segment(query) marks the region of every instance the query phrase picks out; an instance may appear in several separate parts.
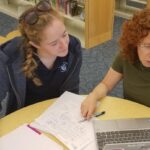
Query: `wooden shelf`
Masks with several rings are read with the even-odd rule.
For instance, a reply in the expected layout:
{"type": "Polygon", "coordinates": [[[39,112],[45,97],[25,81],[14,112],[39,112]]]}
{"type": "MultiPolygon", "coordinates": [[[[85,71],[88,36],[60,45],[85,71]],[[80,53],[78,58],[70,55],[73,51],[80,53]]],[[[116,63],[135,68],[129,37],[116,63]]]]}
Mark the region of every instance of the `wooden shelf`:
{"type": "Polygon", "coordinates": [[[84,35],[85,31],[85,23],[82,21],[78,19],[71,19],[67,17],[65,18],[65,22],[68,32],[73,35],[74,35],[78,38],[79,38],[83,47],[85,46],[85,33],[84,35]]]}
{"type": "Polygon", "coordinates": [[[63,14],[64,18],[64,20],[67,30],[70,34],[74,35],[79,38],[83,47],[84,47],[85,43],[85,34],[82,33],[85,33],[85,22],[79,18],[81,17],[79,16],[77,16],[73,17],[69,15],[63,14]]]}
{"type": "MultiPolygon", "coordinates": [[[[64,20],[67,28],[70,34],[74,35],[80,39],[83,47],[88,48],[90,48],[97,45],[109,40],[112,38],[113,27],[114,13],[115,1],[113,0],[85,0],[84,13],[85,17],[84,21],[80,19],[80,17],[79,16],[75,17],[64,15],[64,20]]],[[[7,1],[8,0],[0,0],[0,11],[9,15],[13,17],[18,18],[20,15],[27,7],[12,4],[8,4],[7,1]],[[3,3],[6,2],[6,4],[3,3]]],[[[14,1],[12,0],[11,2],[13,3],[14,1]]]]}
{"type": "Polygon", "coordinates": [[[13,3],[15,2],[13,0],[12,3],[8,3],[8,1],[6,0],[0,0],[0,12],[2,12],[12,17],[17,18],[19,17],[22,12],[23,12],[28,8],[33,5],[35,5],[31,2],[28,2],[27,0],[28,5],[24,6],[24,5],[18,3],[17,5],[13,3]]]}
{"type": "Polygon", "coordinates": [[[18,13],[17,8],[15,5],[10,5],[12,4],[8,5],[0,5],[0,11],[10,16],[17,18],[18,17],[18,13]]]}
{"type": "Polygon", "coordinates": [[[145,4],[147,4],[147,0],[130,0],[130,1],[139,3],[147,5],[145,4]]]}
{"type": "Polygon", "coordinates": [[[115,10],[115,15],[120,17],[128,19],[132,17],[134,12],[141,9],[133,7],[131,7],[127,6],[123,8],[119,8],[115,10]]]}
{"type": "Polygon", "coordinates": [[[146,7],[147,3],[147,0],[116,0],[115,11],[115,15],[128,19],[128,18],[132,17],[134,12],[143,8],[146,7]],[[129,4],[130,3],[132,4],[129,4]]]}

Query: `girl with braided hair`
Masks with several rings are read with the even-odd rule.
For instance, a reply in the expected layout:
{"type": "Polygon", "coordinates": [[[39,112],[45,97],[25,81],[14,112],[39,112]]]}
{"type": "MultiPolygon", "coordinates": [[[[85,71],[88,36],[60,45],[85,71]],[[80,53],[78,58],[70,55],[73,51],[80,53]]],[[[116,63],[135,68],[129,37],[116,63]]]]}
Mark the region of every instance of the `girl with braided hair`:
{"type": "Polygon", "coordinates": [[[19,21],[19,28],[22,35],[13,39],[7,42],[0,46],[0,79],[1,83],[0,90],[0,117],[4,116],[18,109],[31,104],[45,100],[58,97],[65,91],[77,93],[79,92],[79,75],[81,64],[82,59],[81,52],[81,45],[78,39],[68,34],[62,19],[58,12],[53,9],[49,1],[45,0],[38,3],[38,4],[31,8],[27,10],[20,16],[19,21]]]}

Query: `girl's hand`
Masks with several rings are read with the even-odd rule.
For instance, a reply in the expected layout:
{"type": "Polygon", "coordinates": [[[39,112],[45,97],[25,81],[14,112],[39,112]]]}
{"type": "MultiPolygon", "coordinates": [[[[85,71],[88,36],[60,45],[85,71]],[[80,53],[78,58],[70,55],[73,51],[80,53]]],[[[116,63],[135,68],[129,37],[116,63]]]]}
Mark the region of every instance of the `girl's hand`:
{"type": "Polygon", "coordinates": [[[91,118],[96,109],[97,100],[94,98],[95,97],[91,95],[93,94],[89,94],[87,98],[82,102],[81,107],[81,113],[83,117],[87,119],[87,120],[91,118]]]}

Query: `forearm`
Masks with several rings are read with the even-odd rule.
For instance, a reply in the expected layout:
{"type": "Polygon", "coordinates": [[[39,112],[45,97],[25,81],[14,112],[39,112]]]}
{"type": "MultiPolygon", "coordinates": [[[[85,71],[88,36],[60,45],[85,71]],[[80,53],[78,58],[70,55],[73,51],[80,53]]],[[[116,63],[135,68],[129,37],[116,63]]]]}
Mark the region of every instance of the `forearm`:
{"type": "Polygon", "coordinates": [[[97,85],[94,89],[89,95],[91,97],[96,100],[99,100],[107,95],[108,91],[109,91],[108,88],[105,83],[101,82],[101,83],[97,85]]]}
{"type": "Polygon", "coordinates": [[[95,111],[96,109],[96,105],[98,100],[106,96],[108,91],[108,89],[104,83],[102,82],[95,87],[95,88],[88,96],[83,102],[81,106],[81,112],[83,116],[84,117],[88,119],[90,118],[95,111]]]}
{"type": "Polygon", "coordinates": [[[96,100],[98,100],[106,96],[108,92],[112,90],[117,83],[122,79],[122,74],[116,71],[111,68],[110,68],[106,75],[100,84],[97,85],[94,90],[90,93],[92,98],[96,100]]]}

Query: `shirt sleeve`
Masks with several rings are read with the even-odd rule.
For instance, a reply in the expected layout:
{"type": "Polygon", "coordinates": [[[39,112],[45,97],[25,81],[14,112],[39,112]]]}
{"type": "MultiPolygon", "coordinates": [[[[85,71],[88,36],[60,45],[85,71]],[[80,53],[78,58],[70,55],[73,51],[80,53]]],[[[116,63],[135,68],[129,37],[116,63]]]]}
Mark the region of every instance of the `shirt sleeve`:
{"type": "Polygon", "coordinates": [[[121,73],[123,73],[123,61],[121,55],[118,53],[115,58],[113,62],[111,67],[113,67],[111,68],[118,72],[121,73]]]}

